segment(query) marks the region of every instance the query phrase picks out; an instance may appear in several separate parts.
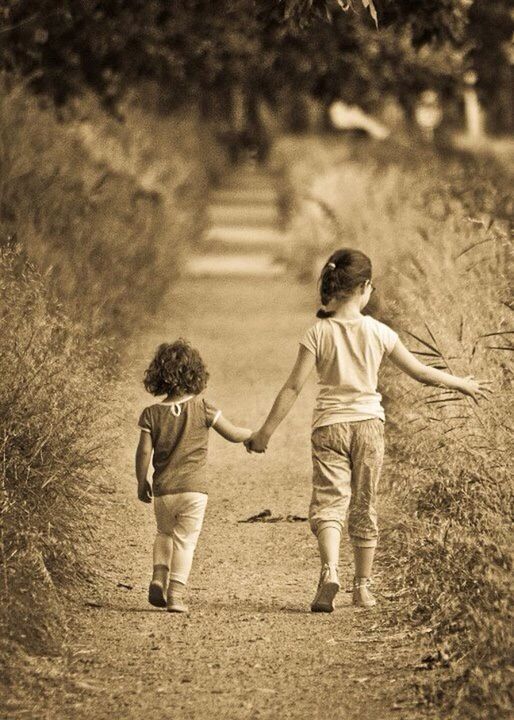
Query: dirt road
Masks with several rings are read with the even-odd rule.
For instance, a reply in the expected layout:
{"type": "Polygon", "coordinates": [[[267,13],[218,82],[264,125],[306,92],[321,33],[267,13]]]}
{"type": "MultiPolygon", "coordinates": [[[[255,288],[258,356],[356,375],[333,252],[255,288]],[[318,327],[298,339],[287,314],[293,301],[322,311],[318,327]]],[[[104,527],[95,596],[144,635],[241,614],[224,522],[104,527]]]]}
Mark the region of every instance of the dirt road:
{"type": "MultiPolygon", "coordinates": [[[[77,604],[71,631],[71,671],[64,694],[56,692],[34,706],[34,718],[99,720],[163,718],[173,720],[220,718],[231,719],[409,720],[427,716],[416,706],[413,685],[420,650],[404,629],[394,623],[395,602],[382,598],[377,609],[366,611],[351,609],[347,592],[340,593],[338,609],[331,615],[312,615],[309,610],[319,571],[315,543],[305,522],[242,524],[237,521],[267,508],[275,515],[306,515],[310,489],[309,421],[315,383],[309,386],[273,440],[266,456],[249,456],[242,447],[226,443],[213,433],[210,457],[211,495],[190,583],[190,616],[172,615],[149,606],[146,601],[154,527],[152,508],[136,501],[133,460],[138,412],[150,399],[139,386],[143,370],[158,342],[184,335],[200,348],[212,375],[207,394],[233,421],[254,426],[263,416],[295,357],[299,333],[312,321],[315,298],[309,298],[304,289],[280,280],[199,280],[181,285],[165,304],[161,318],[139,337],[127,364],[126,395],[119,400],[126,424],[122,445],[115,459],[116,492],[108,496],[97,530],[95,563],[102,575],[77,604]]],[[[348,586],[352,574],[346,543],[341,570],[343,582],[348,586]]],[[[383,582],[378,566],[376,589],[379,597],[383,582]]]]}

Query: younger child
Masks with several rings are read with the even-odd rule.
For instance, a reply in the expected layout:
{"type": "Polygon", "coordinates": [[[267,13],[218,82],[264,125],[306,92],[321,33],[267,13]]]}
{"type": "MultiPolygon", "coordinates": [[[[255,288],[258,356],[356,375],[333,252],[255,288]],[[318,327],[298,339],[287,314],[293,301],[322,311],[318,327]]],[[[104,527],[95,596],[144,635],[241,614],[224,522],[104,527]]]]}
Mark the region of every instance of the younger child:
{"type": "Polygon", "coordinates": [[[309,515],[312,530],[317,537],[322,567],[318,589],[311,605],[312,612],[332,612],[335,596],[340,586],[337,572],[341,531],[348,511],[348,528],[354,552],[355,574],[353,589],[353,605],[369,608],[376,603],[368,588],[378,534],[376,504],[377,489],[384,451],[384,413],[377,387],[378,370],[384,356],[388,356],[397,367],[421,383],[452,389],[474,398],[486,397],[487,385],[470,377],[461,378],[425,365],[406,349],[395,331],[371,317],[361,314],[373,292],[371,260],[360,251],[346,248],[333,253],[323,268],[320,279],[322,309],[317,314],[319,320],[302,337],[296,363],[263,425],[245,444],[249,452],[264,452],[273,433],[290,410],[312,370],[316,367],[319,380],[319,391],[314,411],[312,436],[313,486],[309,515]]]}
{"type": "Polygon", "coordinates": [[[239,443],[249,438],[251,431],[234,425],[224,418],[220,411],[200,395],[206,386],[209,375],[199,353],[186,340],[180,339],[173,343],[160,345],[145,374],[144,383],[146,390],[156,396],[165,395],[164,400],[144,408],[139,420],[140,437],[136,455],[136,471],[138,486],[138,499],[149,504],[153,495],[157,529],[153,550],[153,576],[149,589],[148,601],[156,607],[166,607],[169,612],[183,613],[189,611],[184,602],[184,594],[206,508],[208,487],[206,469],[209,428],[213,429],[230,442],[239,443]],[[153,451],[153,485],[146,479],[153,451]]]}

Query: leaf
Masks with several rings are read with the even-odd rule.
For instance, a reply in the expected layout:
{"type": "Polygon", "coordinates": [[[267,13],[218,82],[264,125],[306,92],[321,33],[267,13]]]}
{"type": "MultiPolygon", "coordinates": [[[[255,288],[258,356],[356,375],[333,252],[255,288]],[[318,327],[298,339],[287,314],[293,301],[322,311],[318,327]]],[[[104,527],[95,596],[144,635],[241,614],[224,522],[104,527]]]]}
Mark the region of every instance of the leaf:
{"type": "Polygon", "coordinates": [[[430,357],[441,358],[439,357],[441,356],[431,352],[415,351],[417,350],[410,350],[411,353],[417,355],[421,356],[430,357]]]}
{"type": "Polygon", "coordinates": [[[452,398],[454,397],[450,397],[448,398],[444,398],[431,400],[427,400],[426,399],[425,404],[438,404],[452,402],[463,402],[465,398],[458,397],[452,398]]]}
{"type": "Polygon", "coordinates": [[[456,255],[455,255],[453,259],[456,260],[462,256],[476,247],[486,243],[489,242],[494,241],[494,238],[486,238],[470,245],[456,255]]]}
{"type": "Polygon", "coordinates": [[[514,330],[510,330],[506,331],[501,331],[488,333],[478,336],[479,338],[483,338],[496,336],[503,335],[514,334],[514,330]]]}
{"type": "Polygon", "coordinates": [[[435,347],[426,341],[422,339],[413,333],[407,330],[405,330],[406,333],[426,347],[434,352],[439,357],[441,357],[441,354],[439,350],[435,347]]]}
{"type": "Polygon", "coordinates": [[[378,16],[376,8],[374,4],[374,0],[369,0],[369,8],[370,14],[375,23],[376,28],[378,29],[378,16]]]}
{"type": "Polygon", "coordinates": [[[433,333],[427,323],[425,321],[425,326],[432,340],[435,344],[437,347],[437,341],[433,333]]]}

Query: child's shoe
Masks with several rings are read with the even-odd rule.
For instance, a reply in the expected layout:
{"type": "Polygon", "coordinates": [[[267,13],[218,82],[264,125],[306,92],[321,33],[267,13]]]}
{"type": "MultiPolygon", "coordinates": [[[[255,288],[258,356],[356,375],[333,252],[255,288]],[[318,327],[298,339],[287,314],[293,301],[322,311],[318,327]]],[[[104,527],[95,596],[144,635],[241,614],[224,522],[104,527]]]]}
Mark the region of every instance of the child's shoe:
{"type": "Polygon", "coordinates": [[[152,606],[161,608],[166,607],[167,603],[166,604],[165,593],[164,588],[161,582],[154,580],[153,579],[149,586],[148,597],[148,601],[152,606]]]}
{"type": "Polygon", "coordinates": [[[324,612],[331,613],[334,609],[334,599],[340,588],[340,584],[337,571],[337,567],[325,564],[322,569],[316,594],[311,606],[311,612],[324,612]]]}
{"type": "Polygon", "coordinates": [[[171,580],[168,588],[167,603],[167,611],[177,613],[188,613],[188,607],[184,602],[185,588],[184,584],[175,580],[171,580]]]}
{"type": "Polygon", "coordinates": [[[148,600],[151,605],[162,608],[167,606],[165,597],[168,578],[168,567],[164,565],[155,565],[153,569],[153,575],[152,580],[149,586],[148,600]]]}
{"type": "Polygon", "coordinates": [[[369,582],[369,578],[359,578],[355,577],[353,583],[353,595],[352,599],[353,605],[357,607],[370,608],[376,606],[376,600],[370,592],[368,588],[369,582]]]}
{"type": "Polygon", "coordinates": [[[175,613],[188,613],[189,611],[188,606],[184,602],[182,598],[178,598],[168,597],[168,599],[166,607],[168,612],[175,613]]]}

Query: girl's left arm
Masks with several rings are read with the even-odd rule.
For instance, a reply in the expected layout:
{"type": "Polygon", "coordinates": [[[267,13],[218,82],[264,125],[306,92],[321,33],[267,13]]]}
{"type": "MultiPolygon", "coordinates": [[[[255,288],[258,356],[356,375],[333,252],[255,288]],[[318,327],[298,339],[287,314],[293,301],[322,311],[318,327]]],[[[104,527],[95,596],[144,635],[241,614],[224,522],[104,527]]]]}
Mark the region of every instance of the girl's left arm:
{"type": "Polygon", "coordinates": [[[233,443],[240,443],[249,439],[252,434],[252,431],[243,427],[236,426],[228,420],[221,414],[213,426],[212,427],[215,431],[225,439],[233,443]]]}
{"type": "Polygon", "coordinates": [[[153,449],[151,436],[148,432],[141,430],[140,437],[136,453],[135,464],[136,474],[138,485],[138,497],[142,502],[149,503],[151,502],[152,493],[150,484],[147,479],[147,476],[153,449]]]}
{"type": "Polygon", "coordinates": [[[244,443],[248,451],[260,453],[265,452],[268,443],[273,433],[289,412],[300,393],[305,383],[315,366],[315,355],[301,344],[294,367],[286,382],[276,397],[270,412],[262,427],[244,443]]]}

